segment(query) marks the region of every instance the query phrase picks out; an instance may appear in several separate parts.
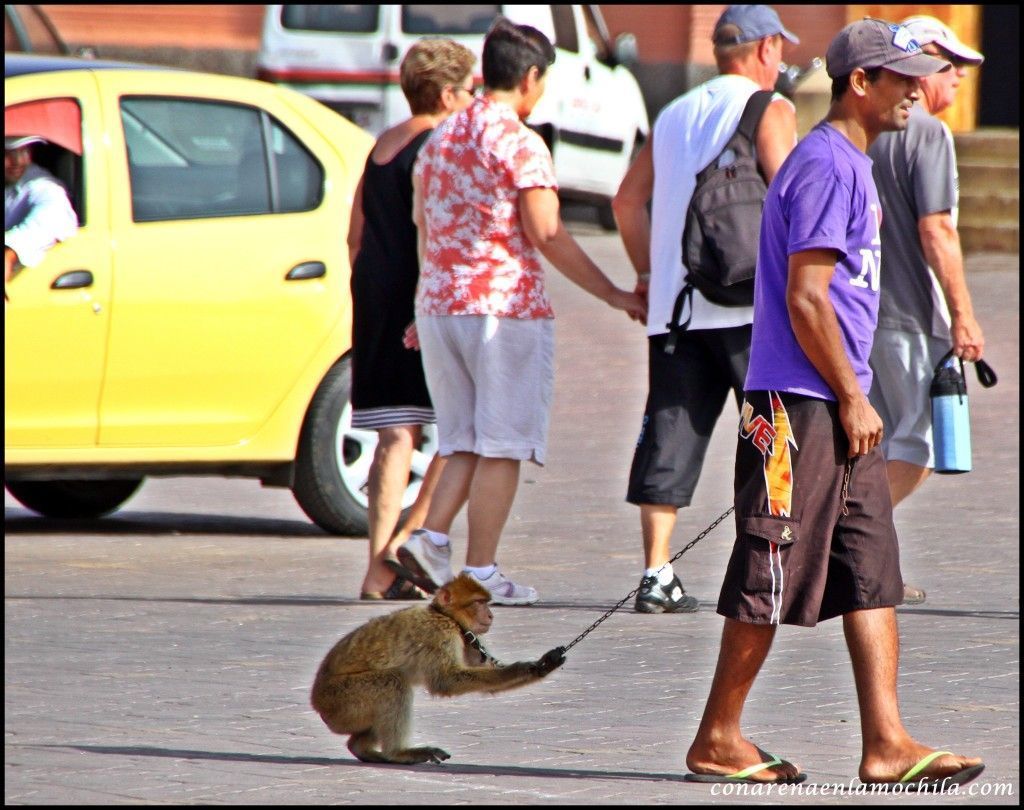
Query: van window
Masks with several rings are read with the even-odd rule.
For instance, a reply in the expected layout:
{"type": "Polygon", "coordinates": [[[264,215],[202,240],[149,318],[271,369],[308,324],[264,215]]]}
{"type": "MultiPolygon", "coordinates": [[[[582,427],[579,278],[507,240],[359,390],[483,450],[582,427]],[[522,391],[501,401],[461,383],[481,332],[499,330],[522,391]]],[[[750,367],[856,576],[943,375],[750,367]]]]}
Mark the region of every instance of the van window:
{"type": "Polygon", "coordinates": [[[436,34],[458,35],[475,34],[486,34],[501,9],[498,5],[403,5],[401,18],[402,30],[406,33],[419,35],[436,34]]]}
{"type": "Polygon", "coordinates": [[[555,47],[574,53],[579,53],[579,45],[573,13],[573,7],[569,5],[551,5],[555,32],[555,47]]]}
{"type": "Polygon", "coordinates": [[[306,211],[317,207],[322,199],[324,172],[320,165],[291,133],[261,110],[241,105],[196,100],[152,98],[122,98],[121,115],[127,148],[133,220],[139,222],[306,211]]]}
{"type": "Polygon", "coordinates": [[[282,8],[281,23],[285,29],[318,31],[368,33],[377,31],[379,16],[379,5],[360,4],[346,5],[316,5],[284,4],[282,8]]]}

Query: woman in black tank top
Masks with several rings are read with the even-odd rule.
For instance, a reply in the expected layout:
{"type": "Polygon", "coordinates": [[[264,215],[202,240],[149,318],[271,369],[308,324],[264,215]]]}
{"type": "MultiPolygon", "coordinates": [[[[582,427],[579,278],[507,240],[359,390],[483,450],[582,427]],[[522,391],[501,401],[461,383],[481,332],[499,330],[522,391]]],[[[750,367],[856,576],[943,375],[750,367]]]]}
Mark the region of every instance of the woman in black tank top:
{"type": "Polygon", "coordinates": [[[420,148],[440,122],[472,102],[472,69],[475,58],[468,49],[448,39],[423,39],[410,48],[401,65],[401,84],[413,116],[381,134],[368,158],[354,203],[348,241],[352,266],[353,329],[352,370],[352,427],[378,431],[378,444],[368,478],[370,561],[361,589],[361,599],[418,599],[424,595],[411,583],[393,574],[383,563],[424,519],[442,462],[438,456],[432,460],[404,526],[396,533],[414,449],[420,446],[422,425],[435,422],[418,349],[406,348],[406,341],[415,346],[415,337],[406,338],[406,331],[414,323],[414,297],[418,278],[417,231],[412,218],[412,171],[420,148]]]}

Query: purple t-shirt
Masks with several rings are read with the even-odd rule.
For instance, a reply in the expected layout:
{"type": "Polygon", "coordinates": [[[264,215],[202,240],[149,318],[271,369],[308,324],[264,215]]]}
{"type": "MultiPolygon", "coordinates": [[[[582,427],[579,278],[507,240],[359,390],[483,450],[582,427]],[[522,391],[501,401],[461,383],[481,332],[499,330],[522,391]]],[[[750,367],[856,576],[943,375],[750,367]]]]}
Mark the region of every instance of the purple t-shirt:
{"type": "Polygon", "coordinates": [[[872,161],[831,125],[821,121],[793,150],[772,182],[765,201],[756,274],[751,352],[745,386],[747,390],[775,390],[834,401],[837,397],[801,349],[792,328],[786,301],[789,256],[806,250],[827,249],[837,251],[837,266],[829,286],[829,295],[839,323],[843,345],[864,394],[870,389],[872,374],[868,361],[878,317],[881,247],[880,235],[881,209],[871,169],[872,161]]]}

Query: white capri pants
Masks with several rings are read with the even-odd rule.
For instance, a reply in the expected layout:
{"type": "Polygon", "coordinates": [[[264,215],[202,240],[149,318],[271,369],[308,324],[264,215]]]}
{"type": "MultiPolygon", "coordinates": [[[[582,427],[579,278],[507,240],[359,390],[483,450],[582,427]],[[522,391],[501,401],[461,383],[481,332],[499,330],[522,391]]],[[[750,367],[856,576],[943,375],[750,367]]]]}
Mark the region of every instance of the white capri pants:
{"type": "Polygon", "coordinates": [[[446,456],[456,452],[470,452],[483,457],[528,460],[544,465],[554,376],[554,323],[552,319],[520,319],[481,315],[417,316],[416,321],[426,379],[436,415],[440,455],[446,456]]]}

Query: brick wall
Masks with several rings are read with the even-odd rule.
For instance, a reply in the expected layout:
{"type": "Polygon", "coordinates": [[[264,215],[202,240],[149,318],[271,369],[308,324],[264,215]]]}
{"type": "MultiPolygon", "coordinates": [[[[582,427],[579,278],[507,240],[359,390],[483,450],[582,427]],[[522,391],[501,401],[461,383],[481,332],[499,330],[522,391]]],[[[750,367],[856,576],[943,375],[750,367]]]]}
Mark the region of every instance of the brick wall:
{"type": "MultiPolygon", "coordinates": [[[[155,5],[47,4],[42,6],[70,46],[94,46],[100,56],[167,64],[239,75],[252,75],[265,5],[155,5]]],[[[641,63],[634,69],[643,90],[652,116],[669,100],[715,74],[710,38],[714,23],[726,6],[709,4],[634,5],[602,4],[601,9],[612,37],[627,30],[637,36],[641,63]]],[[[835,33],[849,21],[867,14],[896,19],[911,13],[930,13],[950,23],[965,41],[977,47],[980,34],[980,6],[875,6],[872,5],[776,5],[784,25],[801,38],[800,46],[787,45],[783,58],[793,64],[805,64],[816,56],[822,56],[835,33]]],[[[975,76],[969,75],[957,104],[943,116],[956,132],[971,128],[976,117],[977,89],[975,76]]]]}

